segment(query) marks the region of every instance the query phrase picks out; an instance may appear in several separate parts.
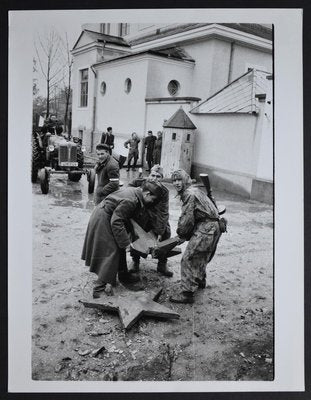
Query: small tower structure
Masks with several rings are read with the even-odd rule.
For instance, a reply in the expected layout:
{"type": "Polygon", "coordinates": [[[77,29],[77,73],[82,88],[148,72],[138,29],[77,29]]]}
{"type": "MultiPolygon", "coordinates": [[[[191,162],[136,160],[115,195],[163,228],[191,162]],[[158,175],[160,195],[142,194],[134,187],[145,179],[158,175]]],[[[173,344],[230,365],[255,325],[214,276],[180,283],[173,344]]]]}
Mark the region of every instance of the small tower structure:
{"type": "Polygon", "coordinates": [[[162,151],[161,166],[163,167],[164,177],[166,178],[170,178],[173,171],[180,168],[185,170],[190,175],[194,146],[194,141],[195,137],[194,132],[196,128],[181,106],[172,116],[172,117],[163,124],[163,138],[162,151]]]}

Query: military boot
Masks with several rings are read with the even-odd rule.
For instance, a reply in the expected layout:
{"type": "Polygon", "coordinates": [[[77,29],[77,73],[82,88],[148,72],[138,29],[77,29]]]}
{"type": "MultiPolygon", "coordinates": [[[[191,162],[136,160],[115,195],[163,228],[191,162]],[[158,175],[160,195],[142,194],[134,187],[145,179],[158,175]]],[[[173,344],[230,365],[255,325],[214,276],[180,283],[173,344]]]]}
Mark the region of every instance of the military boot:
{"type": "Polygon", "coordinates": [[[167,266],[167,261],[159,261],[157,267],[157,272],[158,272],[167,277],[171,277],[173,276],[173,272],[169,270],[169,268],[167,266]]]}

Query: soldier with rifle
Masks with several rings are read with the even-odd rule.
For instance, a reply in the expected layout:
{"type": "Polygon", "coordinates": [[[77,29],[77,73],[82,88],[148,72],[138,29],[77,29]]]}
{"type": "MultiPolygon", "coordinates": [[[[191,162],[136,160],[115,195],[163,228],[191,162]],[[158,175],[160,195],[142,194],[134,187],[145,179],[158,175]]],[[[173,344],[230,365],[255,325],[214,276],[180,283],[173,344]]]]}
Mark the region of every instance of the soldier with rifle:
{"type": "Polygon", "coordinates": [[[217,207],[213,198],[212,199],[197,187],[193,186],[190,176],[184,170],[180,169],[173,172],[172,177],[173,184],[182,202],[182,212],[178,222],[177,233],[180,239],[180,243],[188,240],[188,244],[181,260],[181,291],[170,297],[170,302],[181,303],[194,303],[194,294],[196,290],[205,288],[206,284],[206,266],[212,259],[215,253],[218,242],[222,233],[226,231],[226,220],[220,217],[217,207]]]}

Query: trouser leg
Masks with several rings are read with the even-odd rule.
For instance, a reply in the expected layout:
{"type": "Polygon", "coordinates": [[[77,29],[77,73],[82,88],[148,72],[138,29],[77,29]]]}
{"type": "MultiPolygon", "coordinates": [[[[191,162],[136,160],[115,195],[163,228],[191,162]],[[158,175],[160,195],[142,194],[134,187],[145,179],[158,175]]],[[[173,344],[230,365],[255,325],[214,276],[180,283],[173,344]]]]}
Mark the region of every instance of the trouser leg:
{"type": "Polygon", "coordinates": [[[205,273],[208,255],[208,253],[202,253],[192,254],[186,247],[186,249],[181,261],[181,287],[182,291],[194,293],[199,287],[201,287],[200,283],[205,281],[206,273],[205,273]]]}
{"type": "Polygon", "coordinates": [[[136,166],[138,158],[138,154],[135,154],[134,157],[133,168],[136,168],[136,166]]]}
{"type": "Polygon", "coordinates": [[[127,168],[129,171],[130,167],[130,164],[133,157],[133,155],[129,153],[128,158],[128,163],[127,168]]]}

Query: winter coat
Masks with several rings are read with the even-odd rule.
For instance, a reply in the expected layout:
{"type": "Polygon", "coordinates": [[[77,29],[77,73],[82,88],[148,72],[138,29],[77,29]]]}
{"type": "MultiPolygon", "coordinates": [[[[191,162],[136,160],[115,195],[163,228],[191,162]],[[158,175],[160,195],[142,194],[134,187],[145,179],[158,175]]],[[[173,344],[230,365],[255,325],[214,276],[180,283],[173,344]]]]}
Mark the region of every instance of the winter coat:
{"type": "Polygon", "coordinates": [[[142,199],[142,192],[140,188],[131,188],[121,189],[109,195],[99,204],[94,209],[89,221],[85,237],[81,258],[85,261],[85,265],[90,267],[90,272],[96,273],[101,281],[107,283],[114,284],[119,266],[121,249],[125,249],[130,243],[130,238],[129,234],[131,226],[129,220],[144,210],[144,205],[142,199]]]}
{"type": "Polygon", "coordinates": [[[100,143],[105,144],[107,144],[109,146],[110,150],[109,149],[110,155],[112,152],[113,147],[114,149],[114,135],[112,134],[108,134],[108,132],[103,132],[101,138],[100,143]]]}
{"type": "Polygon", "coordinates": [[[145,140],[144,144],[147,149],[146,156],[146,161],[148,162],[152,162],[153,160],[153,153],[155,141],[156,141],[156,137],[152,135],[153,136],[147,136],[145,139],[145,140]]]}
{"type": "Polygon", "coordinates": [[[119,165],[117,161],[110,155],[107,160],[103,163],[97,164],[95,169],[98,177],[98,181],[95,193],[95,205],[99,204],[106,196],[115,191],[119,189],[119,165]]]}

